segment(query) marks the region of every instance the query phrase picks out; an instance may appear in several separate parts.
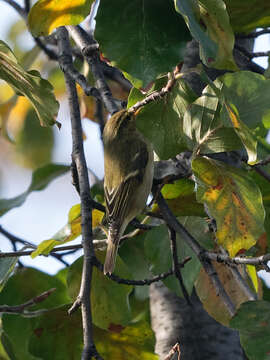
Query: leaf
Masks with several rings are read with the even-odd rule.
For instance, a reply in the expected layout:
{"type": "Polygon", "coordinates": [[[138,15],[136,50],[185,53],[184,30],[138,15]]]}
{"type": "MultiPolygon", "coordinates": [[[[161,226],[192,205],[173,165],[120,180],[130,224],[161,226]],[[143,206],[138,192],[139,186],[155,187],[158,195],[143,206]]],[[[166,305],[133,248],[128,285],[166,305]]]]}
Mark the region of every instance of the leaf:
{"type": "Polygon", "coordinates": [[[236,108],[231,104],[225,104],[225,107],[227,111],[229,117],[233,125],[236,132],[244,145],[248,155],[248,163],[252,164],[252,163],[256,162],[257,156],[257,142],[255,138],[250,130],[241,120],[239,116],[239,114],[236,108]]]}
{"type": "Polygon", "coordinates": [[[38,0],[31,9],[28,18],[28,24],[31,32],[34,37],[45,36],[49,35],[54,29],[61,26],[70,25],[76,25],[80,23],[89,15],[91,7],[93,0],[67,0],[63,2],[55,0],[38,0]]]}
{"type": "Polygon", "coordinates": [[[64,174],[71,169],[69,166],[54,164],[49,164],[35,170],[32,174],[32,180],[30,185],[26,191],[20,195],[13,198],[7,199],[0,199],[0,216],[4,215],[4,214],[15,207],[21,206],[25,201],[28,195],[33,191],[40,191],[44,189],[51,181],[64,174]]]}
{"type": "MultiPolygon", "coordinates": [[[[206,215],[204,209],[203,205],[199,203],[196,199],[195,188],[195,184],[193,180],[187,179],[181,179],[176,181],[172,184],[168,184],[164,185],[161,191],[162,195],[166,199],[167,203],[175,216],[200,216],[204,217],[206,215]]],[[[158,205],[155,204],[152,210],[154,213],[159,212],[158,205]]]]}
{"type": "Polygon", "coordinates": [[[262,301],[249,301],[243,304],[232,319],[230,323],[230,327],[238,330],[240,334],[240,342],[244,349],[246,354],[250,360],[268,360],[270,353],[270,303],[267,301],[260,300],[262,301]]]}
{"type": "MultiPolygon", "coordinates": [[[[144,248],[144,244],[146,235],[146,232],[143,233],[136,236],[132,237],[132,241],[124,241],[119,250],[119,254],[121,258],[128,268],[131,274],[133,279],[143,279],[150,278],[153,276],[149,270],[149,265],[147,260],[145,256],[144,248]]],[[[134,286],[134,293],[136,300],[143,301],[149,297],[149,286],[134,286]]],[[[131,307],[132,311],[134,309],[131,307]]]]}
{"type": "MultiPolygon", "coordinates": [[[[138,128],[143,134],[147,138],[152,142],[155,151],[160,159],[168,159],[187,149],[182,129],[183,127],[183,117],[186,110],[189,105],[195,98],[194,94],[183,80],[178,80],[172,91],[163,98],[162,99],[144,106],[139,112],[136,117],[136,124],[138,128]]],[[[128,102],[128,107],[130,107],[143,98],[140,92],[135,88],[133,88],[130,94],[128,102]]],[[[165,84],[165,78],[158,80],[154,86],[153,91],[161,89],[165,84]]]]}
{"type": "MultiPolygon", "coordinates": [[[[208,313],[211,316],[217,321],[226,326],[228,326],[231,318],[232,317],[222,299],[217,293],[213,285],[205,271],[202,269],[196,281],[195,285],[196,291],[202,303],[204,308],[208,313]]],[[[244,302],[248,300],[248,298],[244,291],[241,288],[232,273],[230,268],[221,263],[214,262],[213,264],[214,268],[217,273],[220,280],[226,292],[229,296],[237,308],[244,302]]]]}
{"type": "MultiPolygon", "coordinates": [[[[64,244],[71,241],[75,239],[81,235],[81,210],[80,204],[75,204],[70,210],[68,216],[68,223],[62,228],[50,239],[44,240],[38,245],[36,250],[31,253],[31,257],[34,258],[40,255],[48,255],[52,251],[54,247],[64,244]]],[[[101,224],[102,219],[104,215],[104,213],[98,210],[94,209],[92,212],[92,227],[94,228],[101,224]]]]}
{"type": "MultiPolygon", "coordinates": [[[[223,85],[222,90],[225,97],[226,103],[231,104],[236,108],[240,119],[247,127],[254,129],[262,124],[268,129],[270,128],[270,107],[269,102],[270,80],[265,78],[263,75],[258,74],[248,71],[242,71],[235,73],[228,73],[219,78],[217,81],[221,81],[223,85]]],[[[226,112],[225,107],[222,111],[226,112]]]]}
{"type": "Polygon", "coordinates": [[[20,164],[25,167],[32,168],[36,168],[49,163],[51,160],[54,142],[53,129],[52,127],[41,127],[38,121],[37,116],[32,107],[27,113],[23,121],[22,126],[18,133],[15,136],[15,160],[20,164]]]}
{"type": "Polygon", "coordinates": [[[144,321],[139,321],[121,329],[120,327],[108,332],[97,328],[94,329],[94,340],[99,352],[104,359],[139,360],[158,360],[158,356],[154,354],[155,339],[154,334],[148,322],[144,321]]]}
{"type": "Polygon", "coordinates": [[[5,285],[5,284],[10,276],[18,260],[17,256],[12,258],[1,258],[0,261],[0,292],[1,292],[5,285]]]}
{"type": "Polygon", "coordinates": [[[22,95],[28,98],[36,112],[42,126],[54,125],[56,123],[55,118],[58,112],[59,104],[55,98],[52,85],[46,80],[41,77],[38,71],[34,70],[28,71],[27,72],[21,67],[11,49],[2,41],[0,41],[0,78],[6,81],[14,90],[17,94],[22,95]]]}
{"type": "Polygon", "coordinates": [[[237,70],[237,67],[234,61],[232,51],[234,47],[234,34],[230,24],[230,20],[226,8],[225,3],[221,0],[196,0],[192,1],[186,0],[175,0],[175,6],[177,11],[183,16],[192,35],[200,43],[200,56],[206,66],[211,66],[218,69],[237,70]],[[203,22],[207,29],[206,33],[200,23],[203,22]]]}
{"type": "Polygon", "coordinates": [[[56,288],[56,290],[42,302],[36,304],[29,308],[30,310],[45,309],[53,308],[65,304],[70,303],[70,299],[67,293],[66,288],[62,281],[61,281],[54,276],[49,275],[33,268],[24,268],[18,271],[11,277],[10,277],[0,295],[0,303],[10,305],[10,306],[22,304],[52,288],[56,288]]]}
{"type": "Polygon", "coordinates": [[[195,153],[205,153],[203,154],[230,151],[241,148],[242,144],[231,125],[225,126],[220,118],[220,111],[221,107],[219,98],[209,85],[204,88],[201,98],[200,97],[188,107],[184,115],[183,130],[186,136],[189,149],[195,153]]]}
{"type": "MultiPolygon", "coordinates": [[[[128,297],[133,287],[114,282],[107,277],[94,266],[92,278],[92,288],[95,290],[91,292],[91,297],[93,321],[95,325],[103,329],[108,330],[115,326],[126,326],[131,319],[131,311],[129,306],[128,297]]],[[[67,284],[69,293],[72,298],[75,299],[79,293],[82,265],[83,260],[82,257],[72,264],[67,275],[67,284]]],[[[129,278],[129,274],[125,265],[118,255],[116,263],[115,274],[123,278],[129,278]]],[[[105,252],[96,252],[96,254],[100,260],[104,261],[105,257],[105,252]]]]}
{"type": "Polygon", "coordinates": [[[68,310],[71,305],[66,305],[49,311],[49,312],[41,315],[41,316],[30,319],[31,327],[32,331],[29,340],[29,352],[40,359],[45,360],[61,360],[63,359],[68,360],[79,359],[81,356],[83,345],[82,341],[83,337],[82,330],[81,317],[79,312],[77,312],[71,316],[68,315],[68,310]]]}
{"type": "Polygon", "coordinates": [[[181,17],[175,12],[171,1],[155,0],[134,0],[128,3],[124,0],[101,0],[96,18],[96,24],[95,37],[100,45],[103,54],[107,58],[117,67],[124,71],[133,85],[139,88],[144,87],[152,81],[156,79],[158,75],[171,71],[172,67],[176,66],[183,58],[186,42],[190,40],[190,35],[181,17]]]}
{"type": "Polygon", "coordinates": [[[243,2],[242,0],[225,0],[230,19],[231,24],[233,28],[236,33],[249,33],[259,27],[266,27],[270,26],[270,18],[269,20],[270,12],[270,3],[263,0],[247,0],[243,2]]]}
{"type": "Polygon", "coordinates": [[[37,360],[41,359],[30,354],[28,350],[29,340],[32,331],[31,327],[30,318],[25,318],[19,315],[9,314],[3,314],[2,321],[2,325],[5,332],[5,337],[2,341],[4,348],[9,355],[11,360],[18,360],[16,359],[25,360],[37,360]]]}
{"type": "MultiPolygon", "coordinates": [[[[145,242],[145,255],[150,263],[150,270],[156,275],[167,271],[172,268],[172,259],[170,247],[170,241],[168,235],[168,231],[166,225],[161,225],[147,232],[145,242]]],[[[190,248],[185,244],[181,238],[177,235],[178,258],[180,262],[190,255],[192,258],[184,267],[181,271],[184,283],[190,295],[192,291],[194,282],[197,278],[200,267],[200,263],[190,248]]],[[[178,280],[173,275],[163,281],[165,285],[179,296],[183,296],[178,280]]],[[[192,222],[194,231],[194,218],[191,217],[184,220],[184,226],[188,225],[189,231],[192,222]],[[186,224],[187,220],[189,224],[186,224]]]]}
{"type": "Polygon", "coordinates": [[[197,199],[206,205],[211,216],[216,220],[217,226],[217,231],[216,236],[219,244],[228,250],[230,256],[234,256],[241,250],[246,250],[255,245],[259,238],[265,231],[263,226],[265,214],[262,202],[262,197],[259,189],[246,172],[228,165],[224,163],[203,157],[196,157],[192,163],[192,168],[198,182],[197,199]]]}

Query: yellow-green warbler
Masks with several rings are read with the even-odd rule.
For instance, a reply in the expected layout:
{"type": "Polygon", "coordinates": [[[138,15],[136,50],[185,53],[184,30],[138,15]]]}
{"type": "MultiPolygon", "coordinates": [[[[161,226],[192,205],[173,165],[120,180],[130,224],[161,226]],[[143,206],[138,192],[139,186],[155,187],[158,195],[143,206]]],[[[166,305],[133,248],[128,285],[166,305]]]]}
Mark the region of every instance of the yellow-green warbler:
{"type": "Polygon", "coordinates": [[[151,145],[136,128],[135,123],[135,116],[128,113],[127,110],[121,110],[113,115],[107,122],[103,132],[104,152],[104,166],[105,170],[104,183],[104,187],[106,206],[106,216],[108,224],[108,230],[107,251],[104,266],[104,274],[111,274],[114,269],[119,242],[129,222],[142,211],[145,206],[149,193],[150,193],[153,179],[153,151],[151,145]]]}

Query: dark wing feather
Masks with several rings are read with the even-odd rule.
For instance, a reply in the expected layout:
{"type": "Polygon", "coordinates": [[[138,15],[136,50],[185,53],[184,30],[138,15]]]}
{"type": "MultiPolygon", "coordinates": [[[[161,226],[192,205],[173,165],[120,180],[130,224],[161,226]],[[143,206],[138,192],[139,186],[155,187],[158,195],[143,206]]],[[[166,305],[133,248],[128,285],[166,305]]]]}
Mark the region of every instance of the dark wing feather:
{"type": "Polygon", "coordinates": [[[137,141],[137,148],[133,149],[133,154],[130,153],[128,147],[126,149],[126,156],[122,158],[125,163],[120,165],[121,169],[126,169],[126,175],[123,180],[118,187],[111,190],[111,192],[105,185],[105,197],[107,209],[107,217],[110,225],[112,223],[121,225],[126,217],[130,204],[128,199],[137,194],[134,194],[134,190],[138,187],[143,180],[145,169],[149,159],[148,153],[147,146],[144,141],[137,141]]]}

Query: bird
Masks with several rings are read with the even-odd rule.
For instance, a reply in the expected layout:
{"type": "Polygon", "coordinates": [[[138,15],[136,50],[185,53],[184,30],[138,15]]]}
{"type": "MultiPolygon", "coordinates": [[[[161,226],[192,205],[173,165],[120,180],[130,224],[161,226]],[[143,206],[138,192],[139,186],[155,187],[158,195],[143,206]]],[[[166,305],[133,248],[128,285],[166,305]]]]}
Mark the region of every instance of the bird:
{"type": "Polygon", "coordinates": [[[147,199],[151,190],[153,179],[153,148],[151,143],[137,130],[135,122],[135,115],[130,113],[125,108],[113,114],[106,123],[103,133],[104,155],[104,193],[106,208],[106,219],[108,226],[107,250],[104,265],[104,274],[111,274],[114,270],[118,247],[121,237],[130,221],[133,219],[145,208],[147,199]]]}

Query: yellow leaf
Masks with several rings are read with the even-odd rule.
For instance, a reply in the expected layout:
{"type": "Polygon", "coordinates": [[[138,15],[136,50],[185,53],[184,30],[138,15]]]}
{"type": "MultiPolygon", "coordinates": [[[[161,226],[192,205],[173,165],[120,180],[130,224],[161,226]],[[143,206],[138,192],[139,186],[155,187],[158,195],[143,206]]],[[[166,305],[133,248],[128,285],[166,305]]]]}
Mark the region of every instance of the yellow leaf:
{"type": "Polygon", "coordinates": [[[257,268],[253,265],[247,265],[247,271],[251,280],[253,285],[256,292],[257,294],[258,292],[258,288],[259,290],[258,283],[258,279],[256,269],[257,268]]]}
{"type": "Polygon", "coordinates": [[[28,22],[30,30],[34,36],[46,36],[50,34],[54,29],[60,26],[69,25],[76,25],[82,22],[85,18],[90,12],[91,5],[94,0],[67,0],[63,1],[55,0],[40,0],[32,7],[28,17],[28,22]]]}
{"type": "Polygon", "coordinates": [[[262,196],[259,189],[252,179],[248,177],[246,173],[241,170],[218,161],[201,157],[193,159],[192,166],[193,170],[199,185],[197,192],[197,200],[206,204],[209,214],[216,220],[217,226],[217,231],[216,236],[219,244],[228,250],[230,256],[234,256],[241,250],[247,250],[255,244],[264,232],[264,223],[265,213],[262,201],[262,196]]]}

